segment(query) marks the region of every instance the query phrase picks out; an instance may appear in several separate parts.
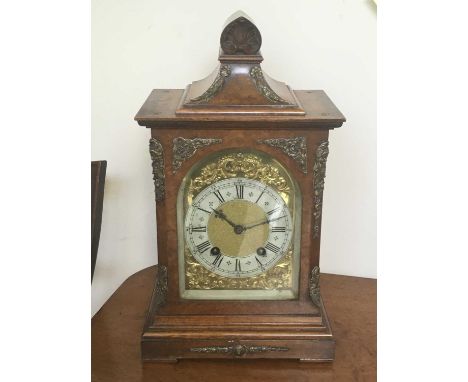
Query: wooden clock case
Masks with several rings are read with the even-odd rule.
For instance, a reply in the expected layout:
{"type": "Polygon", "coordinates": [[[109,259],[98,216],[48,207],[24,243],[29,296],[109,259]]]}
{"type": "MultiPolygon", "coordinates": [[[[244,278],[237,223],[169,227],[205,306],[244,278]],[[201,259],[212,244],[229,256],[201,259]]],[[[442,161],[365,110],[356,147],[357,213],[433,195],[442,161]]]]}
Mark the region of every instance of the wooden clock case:
{"type": "Polygon", "coordinates": [[[152,159],[156,196],[158,263],[158,274],[143,331],[141,344],[142,360],[147,361],[176,361],[183,358],[287,358],[305,361],[333,361],[335,342],[320,294],[319,282],[320,225],[329,130],[340,127],[346,119],[322,90],[293,91],[285,84],[273,80],[262,72],[260,64],[263,59],[260,53],[261,37],[259,31],[246,15],[235,14],[228,22],[221,37],[220,65],[212,75],[201,81],[194,82],[185,89],[154,89],[135,117],[138,124],[151,129],[150,151],[152,159]],[[184,176],[193,165],[209,154],[231,148],[251,148],[268,154],[280,161],[293,175],[302,192],[302,213],[299,294],[298,299],[281,301],[197,300],[182,299],[179,294],[177,222],[176,213],[177,195],[184,176]]]}

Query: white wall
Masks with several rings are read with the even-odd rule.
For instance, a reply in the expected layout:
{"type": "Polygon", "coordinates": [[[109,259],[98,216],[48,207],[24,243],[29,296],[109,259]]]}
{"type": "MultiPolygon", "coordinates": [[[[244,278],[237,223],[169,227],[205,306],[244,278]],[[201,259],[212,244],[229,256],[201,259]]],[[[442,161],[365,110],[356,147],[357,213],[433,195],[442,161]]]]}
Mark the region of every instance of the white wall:
{"type": "Polygon", "coordinates": [[[148,148],[149,132],[135,123],[132,118],[153,88],[182,88],[192,81],[205,77],[217,64],[219,38],[225,19],[240,8],[255,21],[263,37],[262,53],[265,60],[261,67],[273,78],[286,82],[295,89],[324,89],[348,119],[342,128],[331,132],[324,201],[321,268],[323,272],[376,278],[376,10],[371,1],[333,0],[269,1],[233,0],[228,1],[92,0],[92,160],[108,160],[100,245],[92,289],[92,311],[93,315],[126,278],[141,269],[156,263],[156,248],[153,186],[148,148]]]}

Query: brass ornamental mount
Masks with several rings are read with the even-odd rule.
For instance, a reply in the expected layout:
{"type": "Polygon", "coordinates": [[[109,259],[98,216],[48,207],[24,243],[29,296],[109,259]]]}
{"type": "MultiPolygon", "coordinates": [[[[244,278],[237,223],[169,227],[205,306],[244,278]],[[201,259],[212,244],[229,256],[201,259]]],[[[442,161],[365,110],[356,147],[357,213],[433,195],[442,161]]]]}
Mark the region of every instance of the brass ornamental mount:
{"type": "Polygon", "coordinates": [[[251,179],[257,180],[270,186],[275,188],[278,192],[288,194],[291,192],[289,182],[285,179],[286,174],[278,165],[270,163],[264,158],[255,153],[243,152],[231,152],[217,158],[212,162],[205,165],[199,170],[199,174],[190,182],[189,191],[193,197],[204,188],[215,182],[225,179],[242,176],[251,179]]]}
{"type": "Polygon", "coordinates": [[[223,139],[213,138],[188,138],[178,137],[173,139],[173,160],[172,164],[173,168],[173,173],[176,173],[181,166],[184,161],[189,159],[195,154],[198,149],[214,144],[221,143],[223,139]]]}
{"type": "Polygon", "coordinates": [[[268,352],[285,352],[290,350],[286,347],[273,346],[265,345],[245,345],[238,342],[232,342],[226,346],[219,346],[197,347],[190,348],[190,352],[205,353],[220,353],[229,354],[238,357],[248,354],[268,352]]]}
{"type": "Polygon", "coordinates": [[[265,272],[257,276],[248,278],[229,278],[220,276],[208,270],[197,261],[195,259],[188,249],[185,249],[186,275],[187,289],[195,290],[200,289],[206,289],[210,290],[219,289],[265,289],[269,290],[276,289],[286,289],[291,287],[292,281],[292,257],[293,251],[289,250],[285,256],[273,267],[265,272]]]}
{"type": "Polygon", "coordinates": [[[303,173],[307,175],[307,145],[305,137],[296,137],[292,138],[283,138],[261,139],[257,140],[257,143],[269,145],[269,146],[281,149],[284,153],[295,160],[303,173]]]}
{"type": "Polygon", "coordinates": [[[194,98],[189,101],[190,104],[205,104],[209,102],[222,88],[224,84],[226,78],[231,75],[231,69],[229,65],[224,64],[220,66],[219,72],[213,83],[210,86],[204,93],[199,96],[194,98]]]}
{"type": "Polygon", "coordinates": [[[320,143],[316,150],[315,161],[313,169],[314,198],[314,203],[313,214],[314,218],[313,235],[314,239],[319,237],[320,224],[321,220],[324,187],[326,170],[326,164],[329,152],[329,141],[325,141],[320,143]]]}
{"type": "Polygon", "coordinates": [[[261,69],[260,65],[256,66],[253,66],[250,71],[250,76],[254,81],[257,88],[260,93],[272,103],[277,104],[281,104],[290,105],[290,103],[283,99],[272,90],[265,78],[261,69]]]}
{"type": "Polygon", "coordinates": [[[320,270],[319,266],[315,266],[312,270],[310,274],[309,285],[309,295],[314,305],[315,305],[320,308],[320,302],[321,298],[319,282],[320,278],[320,270]]]}
{"type": "Polygon", "coordinates": [[[167,267],[163,265],[159,264],[157,266],[157,282],[155,290],[155,294],[156,304],[157,306],[161,306],[165,304],[166,303],[168,286],[167,273],[167,267]]]}
{"type": "Polygon", "coordinates": [[[153,177],[155,190],[155,198],[156,202],[160,202],[164,200],[165,196],[165,182],[164,159],[164,154],[163,147],[160,141],[155,138],[151,138],[149,142],[149,149],[152,162],[153,173],[153,177]]]}
{"type": "Polygon", "coordinates": [[[166,304],[167,300],[168,284],[168,276],[167,267],[157,263],[156,268],[157,277],[156,275],[156,283],[153,294],[152,299],[152,309],[147,313],[151,314],[159,310],[160,307],[166,304]]]}

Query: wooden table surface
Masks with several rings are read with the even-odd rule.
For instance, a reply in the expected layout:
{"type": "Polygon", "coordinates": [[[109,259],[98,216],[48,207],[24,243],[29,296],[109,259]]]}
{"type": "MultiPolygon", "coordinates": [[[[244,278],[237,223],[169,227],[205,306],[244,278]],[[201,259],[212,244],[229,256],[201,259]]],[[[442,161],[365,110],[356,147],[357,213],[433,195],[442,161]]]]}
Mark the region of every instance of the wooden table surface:
{"type": "Polygon", "coordinates": [[[320,279],[322,295],[337,343],[335,361],[329,364],[302,363],[292,360],[182,360],[177,363],[140,363],[140,338],[145,314],[153,287],[155,275],[155,267],[150,267],[133,275],[126,280],[92,319],[92,381],[97,382],[169,381],[173,382],[186,381],[246,382],[251,381],[285,382],[318,381],[376,381],[376,279],[370,279],[326,274],[322,274],[320,279]]]}

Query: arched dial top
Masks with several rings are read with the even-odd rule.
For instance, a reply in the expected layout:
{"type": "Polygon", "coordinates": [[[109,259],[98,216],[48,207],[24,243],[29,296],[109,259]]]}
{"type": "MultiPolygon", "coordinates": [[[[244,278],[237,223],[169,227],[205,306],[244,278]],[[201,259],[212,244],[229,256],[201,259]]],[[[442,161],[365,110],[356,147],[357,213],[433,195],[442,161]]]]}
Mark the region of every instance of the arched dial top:
{"type": "MultiPolygon", "coordinates": [[[[257,27],[244,15],[236,17],[233,21],[228,22],[221,35],[220,42],[221,48],[225,54],[234,55],[250,55],[257,54],[260,49],[262,41],[261,35],[257,27]]],[[[232,16],[238,16],[236,14],[232,16]]]]}

